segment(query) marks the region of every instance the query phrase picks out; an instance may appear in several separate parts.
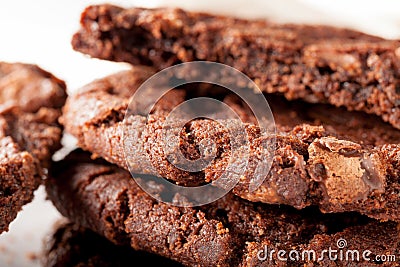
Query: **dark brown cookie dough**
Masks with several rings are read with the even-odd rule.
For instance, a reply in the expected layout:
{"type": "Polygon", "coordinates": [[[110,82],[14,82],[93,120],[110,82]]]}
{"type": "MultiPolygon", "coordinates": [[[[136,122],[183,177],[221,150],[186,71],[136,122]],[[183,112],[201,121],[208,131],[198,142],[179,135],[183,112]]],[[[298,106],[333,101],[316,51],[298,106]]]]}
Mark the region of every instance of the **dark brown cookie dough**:
{"type": "Polygon", "coordinates": [[[35,65],[18,63],[14,63],[0,62],[0,101],[2,110],[8,107],[18,106],[23,112],[37,112],[41,107],[54,108],[61,108],[64,104],[66,96],[65,83],[50,73],[42,69],[35,65]]]}
{"type": "Polygon", "coordinates": [[[58,266],[63,267],[91,267],[136,266],[140,265],[155,266],[180,267],[180,264],[153,254],[134,250],[128,246],[120,246],[116,245],[99,235],[88,229],[79,226],[79,225],[67,222],[59,222],[51,235],[46,238],[42,258],[42,265],[45,267],[54,267],[58,266]]]}
{"type": "MultiPolygon", "coordinates": [[[[313,207],[298,211],[290,207],[248,202],[230,194],[210,204],[194,208],[182,208],[158,202],[141,190],[131,177],[129,173],[100,159],[94,161],[89,159],[90,155],[76,150],[62,161],[52,164],[51,175],[46,184],[48,195],[60,212],[78,225],[89,228],[118,245],[129,245],[135,249],[154,253],[177,261],[188,266],[259,266],[264,263],[271,267],[271,262],[257,260],[257,253],[266,243],[272,248],[291,250],[318,246],[318,249],[336,241],[337,237],[344,236],[353,248],[370,248],[373,253],[380,253],[384,250],[393,253],[398,253],[399,241],[393,237],[398,236],[397,223],[379,223],[357,213],[323,214],[313,207]],[[357,242],[358,235],[373,233],[371,237],[364,237],[357,242]],[[389,232],[392,237],[384,241],[389,232]]],[[[307,261],[300,260],[291,262],[289,266],[314,266],[310,263],[306,265],[307,261]]],[[[337,266],[347,266],[339,262],[337,266]]],[[[180,198],[176,195],[175,200],[180,198]]]]}
{"type": "MultiPolygon", "coordinates": [[[[397,210],[400,202],[399,194],[400,186],[398,179],[400,147],[399,148],[400,131],[381,121],[378,117],[358,112],[351,112],[325,105],[314,105],[297,102],[289,102],[277,96],[267,96],[274,115],[277,128],[276,135],[262,135],[245,106],[234,95],[225,95],[223,99],[246,122],[245,127],[248,134],[250,147],[248,151],[249,159],[248,170],[233,191],[237,195],[252,201],[290,205],[300,209],[310,205],[317,205],[325,212],[358,211],[371,217],[383,220],[400,220],[397,210]],[[249,193],[249,185],[260,157],[265,156],[266,151],[262,149],[264,143],[269,144],[276,140],[276,145],[271,170],[266,177],[256,177],[265,180],[257,190],[249,193]]],[[[168,161],[162,136],[162,127],[165,121],[165,111],[171,110],[188,97],[187,92],[194,93],[197,87],[173,90],[161,101],[149,118],[140,115],[129,117],[124,124],[123,120],[127,106],[127,95],[131,94],[148,73],[147,69],[134,68],[134,69],[104,78],[82,88],[67,101],[62,119],[67,131],[76,136],[80,147],[93,153],[94,157],[101,157],[124,168],[129,169],[125,157],[123,134],[125,126],[131,135],[124,138],[130,142],[126,151],[129,155],[130,170],[136,173],[158,175],[184,185],[200,184],[218,179],[230,160],[230,138],[228,130],[237,130],[237,121],[226,121],[228,129],[218,123],[207,120],[194,120],[185,125],[184,131],[175,125],[166,125],[182,136],[179,148],[188,158],[199,156],[198,147],[205,138],[215,140],[218,153],[210,166],[201,172],[193,173],[179,169],[168,161]],[[122,92],[120,88],[129,88],[128,92],[122,92]]],[[[241,170],[242,166],[238,166],[232,170],[241,170]]]]}
{"type": "MultiPolygon", "coordinates": [[[[373,265],[374,264],[378,266],[400,266],[400,261],[399,254],[400,250],[399,233],[399,225],[393,222],[384,224],[376,222],[372,222],[366,225],[350,227],[341,232],[336,233],[333,235],[328,235],[324,234],[315,236],[309,243],[308,248],[317,251],[321,251],[330,247],[338,249],[339,240],[345,240],[347,244],[342,244],[339,246],[343,246],[344,256],[343,258],[346,266],[360,266],[360,263],[366,266],[373,265]],[[354,250],[358,251],[360,260],[353,260],[352,255],[347,253],[350,250],[354,250]],[[349,255],[347,262],[346,261],[346,254],[349,255]],[[364,253],[365,259],[363,259],[363,254],[364,253]],[[370,254],[367,250],[371,252],[370,254]]],[[[338,266],[338,264],[329,260],[326,256],[319,264],[313,266],[338,266]]],[[[357,254],[355,254],[354,259],[356,259],[357,254]]]]}
{"type": "Polygon", "coordinates": [[[0,62],[0,166],[0,233],[8,230],[9,223],[14,220],[23,205],[32,200],[34,191],[40,183],[50,162],[52,154],[59,148],[62,130],[57,120],[61,113],[61,107],[65,101],[66,95],[64,83],[47,72],[34,65],[0,62]]]}
{"type": "Polygon", "coordinates": [[[353,267],[362,266],[400,266],[399,259],[399,250],[400,246],[398,225],[392,222],[382,223],[373,221],[364,225],[352,226],[333,234],[316,234],[307,244],[303,244],[297,247],[286,247],[277,245],[269,240],[264,240],[261,242],[248,242],[243,256],[243,261],[241,266],[255,266],[259,267],[276,266],[296,266],[300,267],[339,266],[353,267]],[[278,258],[279,250],[285,251],[280,253],[278,258]]]}
{"type": "Polygon", "coordinates": [[[179,208],[158,202],[141,190],[133,180],[128,172],[106,163],[92,162],[87,155],[72,154],[68,160],[52,165],[51,178],[46,181],[48,195],[60,212],[74,222],[84,227],[90,228],[118,245],[129,245],[135,249],[154,253],[180,262],[186,265],[217,266],[229,266],[233,264],[231,255],[236,253],[236,237],[232,236],[220,221],[207,218],[204,212],[189,208],[179,208]]]}
{"type": "Polygon", "coordinates": [[[358,110],[377,115],[397,128],[400,128],[400,42],[382,39],[354,31],[324,26],[284,25],[258,20],[246,20],[168,8],[150,9],[133,8],[127,9],[109,5],[89,6],[83,13],[81,19],[81,28],[74,36],[72,42],[74,49],[98,58],[153,66],[159,69],[178,63],[199,60],[215,61],[227,64],[243,72],[256,82],[262,91],[269,93],[282,93],[288,100],[299,99],[314,103],[327,103],[337,106],[343,106],[350,110],[358,110]]]}

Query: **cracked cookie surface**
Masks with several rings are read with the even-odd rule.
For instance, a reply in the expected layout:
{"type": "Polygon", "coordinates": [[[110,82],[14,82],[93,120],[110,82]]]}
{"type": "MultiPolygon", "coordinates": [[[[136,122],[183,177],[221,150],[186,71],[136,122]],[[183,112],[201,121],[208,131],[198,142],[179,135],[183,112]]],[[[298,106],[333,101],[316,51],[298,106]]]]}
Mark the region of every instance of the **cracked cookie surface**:
{"type": "MultiPolygon", "coordinates": [[[[237,158],[249,157],[248,168],[233,190],[235,194],[250,201],[290,205],[299,209],[312,205],[317,205],[325,212],[358,211],[371,217],[383,220],[400,220],[398,212],[400,184],[398,180],[400,147],[399,148],[400,131],[381,121],[378,117],[358,112],[352,112],[326,105],[313,105],[295,101],[289,102],[278,96],[266,95],[274,115],[277,129],[276,133],[270,135],[262,134],[247,107],[233,95],[223,93],[219,97],[241,117],[248,137],[249,147],[237,158]],[[258,164],[267,154],[264,148],[269,144],[274,146],[271,170],[266,176],[258,177],[255,171],[258,164]],[[254,178],[263,180],[262,184],[254,191],[250,192],[249,186],[254,178]]],[[[124,118],[128,103],[127,95],[132,95],[140,84],[153,72],[148,67],[138,67],[89,83],[67,100],[62,119],[67,131],[78,138],[78,146],[93,153],[94,157],[101,157],[134,173],[156,175],[182,185],[192,186],[216,181],[231,161],[230,148],[231,133],[238,129],[239,122],[234,120],[226,120],[224,124],[204,119],[198,119],[188,122],[182,130],[178,121],[164,125],[168,111],[197,92],[197,84],[173,90],[163,98],[149,116],[134,115],[124,118]],[[190,159],[201,154],[198,149],[204,140],[214,140],[217,154],[208,167],[200,172],[193,173],[177,168],[168,160],[169,152],[164,149],[163,127],[167,127],[180,136],[179,150],[190,159]],[[130,133],[123,141],[124,128],[130,133]],[[81,107],[89,106],[89,113],[81,107]]],[[[239,163],[229,170],[233,172],[243,170],[239,163]]],[[[213,96],[213,87],[201,93],[213,96]]]]}
{"type": "Polygon", "coordinates": [[[0,62],[0,174],[1,178],[0,185],[0,215],[1,219],[0,232],[7,231],[9,223],[13,221],[22,207],[33,199],[33,193],[46,173],[45,168],[49,167],[52,155],[61,146],[60,142],[62,130],[57,120],[61,113],[61,107],[64,103],[66,98],[66,88],[64,82],[36,66],[27,64],[0,62]]]}

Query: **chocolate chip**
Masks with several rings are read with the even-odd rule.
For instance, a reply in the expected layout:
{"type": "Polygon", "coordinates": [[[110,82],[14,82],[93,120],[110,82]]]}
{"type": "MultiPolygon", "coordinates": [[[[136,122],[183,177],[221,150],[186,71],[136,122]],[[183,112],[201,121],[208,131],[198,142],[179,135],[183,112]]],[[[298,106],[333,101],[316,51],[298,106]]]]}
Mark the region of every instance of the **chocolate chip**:
{"type": "Polygon", "coordinates": [[[372,156],[368,156],[368,157],[363,158],[361,162],[361,166],[364,170],[364,173],[362,177],[363,181],[373,190],[382,190],[383,184],[383,179],[384,179],[380,174],[378,170],[379,167],[375,164],[372,158],[372,156]]]}
{"type": "Polygon", "coordinates": [[[311,176],[313,179],[314,180],[319,182],[326,179],[327,177],[327,173],[324,164],[320,163],[316,163],[311,170],[311,176]]]}
{"type": "Polygon", "coordinates": [[[361,154],[357,149],[349,148],[342,148],[337,152],[342,155],[346,157],[353,157],[360,156],[361,154]]]}
{"type": "Polygon", "coordinates": [[[395,89],[396,94],[400,95],[400,85],[397,85],[395,89]]]}

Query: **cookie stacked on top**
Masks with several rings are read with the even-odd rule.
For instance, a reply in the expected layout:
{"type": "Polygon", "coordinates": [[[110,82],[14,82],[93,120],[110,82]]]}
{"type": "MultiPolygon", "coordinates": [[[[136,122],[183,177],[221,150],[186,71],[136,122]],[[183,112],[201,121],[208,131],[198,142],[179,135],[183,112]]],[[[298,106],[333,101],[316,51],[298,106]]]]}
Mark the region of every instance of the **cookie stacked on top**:
{"type": "MultiPolygon", "coordinates": [[[[74,49],[98,58],[132,63],[132,69],[97,80],[83,87],[68,98],[61,120],[67,132],[76,137],[80,148],[52,166],[47,184],[48,195],[60,212],[74,223],[55,232],[69,231],[86,241],[88,228],[125,250],[127,246],[135,250],[156,254],[187,266],[353,266],[383,264],[394,267],[398,262],[379,261],[377,256],[394,254],[400,250],[398,223],[400,219],[400,122],[400,42],[385,40],[354,31],[323,26],[281,25],[263,21],[252,21],[173,9],[125,9],[109,5],[87,7],[82,15],[81,28],[72,41],[74,49]],[[264,181],[255,191],[249,190],[249,184],[257,173],[251,164],[232,191],[214,202],[196,207],[172,205],[189,201],[176,193],[169,204],[155,199],[140,188],[131,177],[143,180],[148,178],[165,179],[179,185],[192,186],[215,182],[230,160],[228,131],[234,130],[235,123],[227,124],[228,130],[209,120],[199,118],[188,122],[182,131],[173,123],[165,125],[167,115],[179,104],[199,96],[213,97],[229,105],[239,116],[249,136],[249,162],[255,161],[260,156],[260,143],[274,139],[275,143],[271,169],[265,177],[257,177],[264,181]],[[193,60],[217,61],[235,67],[255,81],[270,104],[276,122],[276,133],[266,133],[260,129],[248,107],[234,94],[214,86],[186,85],[172,90],[161,99],[148,115],[137,114],[125,117],[130,98],[144,81],[162,68],[193,60]],[[217,155],[204,170],[197,172],[184,171],[171,163],[161,132],[164,126],[180,134],[179,149],[189,158],[199,157],[203,138],[215,140],[217,155]],[[313,250],[320,253],[328,247],[371,252],[367,258],[343,259],[301,257],[301,252],[313,250]],[[127,162],[124,144],[126,120],[134,142],[129,150],[131,162],[127,162]],[[298,251],[297,255],[268,254],[265,248],[276,251],[298,251]],[[146,155],[150,159],[151,169],[143,159],[146,155]]],[[[94,256],[92,251],[86,256],[76,251],[76,238],[72,238],[71,255],[88,259],[97,258],[109,265],[111,256],[94,256]]],[[[52,256],[46,265],[53,266],[59,256],[64,263],[66,251],[53,244],[49,250],[52,256]]],[[[154,186],[154,191],[161,195],[163,186],[154,186]]],[[[231,172],[240,172],[243,166],[237,165],[231,172]]]]}

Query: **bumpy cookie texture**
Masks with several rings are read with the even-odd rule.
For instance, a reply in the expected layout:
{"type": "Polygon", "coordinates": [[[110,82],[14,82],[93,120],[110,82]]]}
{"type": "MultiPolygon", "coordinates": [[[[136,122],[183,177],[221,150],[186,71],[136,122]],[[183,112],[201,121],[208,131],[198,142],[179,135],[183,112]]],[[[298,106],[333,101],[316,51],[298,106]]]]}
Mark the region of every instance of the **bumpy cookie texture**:
{"type": "Polygon", "coordinates": [[[399,225],[395,223],[391,223],[381,224],[377,222],[372,222],[364,226],[356,226],[350,227],[341,232],[331,235],[321,234],[323,235],[316,235],[310,242],[307,248],[317,251],[321,251],[330,247],[334,249],[338,249],[338,245],[341,247],[343,252],[342,263],[340,263],[340,256],[338,255],[338,261],[331,261],[328,256],[326,256],[314,266],[340,266],[340,264],[347,266],[369,266],[373,265],[382,266],[400,266],[399,255],[400,248],[399,235],[399,225]],[[349,254],[350,250],[358,251],[358,254],[349,254]],[[342,243],[344,239],[346,243],[342,243]]]}
{"type": "Polygon", "coordinates": [[[312,267],[319,266],[347,266],[351,267],[362,266],[400,266],[398,255],[400,246],[398,225],[392,222],[382,223],[373,221],[364,225],[350,226],[343,230],[332,234],[317,234],[306,244],[296,247],[286,248],[278,257],[278,251],[283,248],[275,245],[277,244],[265,239],[261,242],[247,242],[246,249],[243,258],[242,266],[257,266],[261,267],[274,266],[296,266],[301,267],[308,266],[312,267]],[[329,248],[332,252],[329,255],[329,248]]]}
{"type": "Polygon", "coordinates": [[[167,8],[153,9],[130,8],[126,9],[109,5],[89,6],[83,13],[81,19],[81,28],[74,36],[72,42],[74,49],[98,58],[155,66],[158,70],[177,63],[198,60],[205,60],[221,62],[236,68],[254,80],[264,92],[277,92],[282,94],[288,99],[301,99],[314,103],[328,103],[338,106],[343,106],[350,110],[359,110],[378,115],[397,128],[400,128],[400,42],[386,40],[349,30],[322,26],[292,25],[281,25],[263,21],[253,21],[167,8]]]}
{"type": "Polygon", "coordinates": [[[64,104],[66,96],[65,83],[46,71],[35,65],[16,63],[12,63],[0,62],[0,102],[3,108],[17,106],[23,111],[28,112],[35,112],[42,107],[55,108],[61,108],[64,104]]]}
{"type": "Polygon", "coordinates": [[[132,266],[138,263],[144,263],[149,266],[159,266],[176,267],[183,266],[178,263],[149,253],[136,251],[127,246],[118,246],[90,230],[79,226],[79,225],[67,222],[58,222],[56,228],[52,234],[46,238],[42,258],[42,266],[49,267],[63,266],[64,267],[76,267],[80,266],[95,267],[132,266]]]}
{"type": "MultiPolygon", "coordinates": [[[[248,202],[230,194],[210,204],[194,208],[181,208],[158,202],[142,191],[132,179],[129,173],[100,159],[94,161],[89,158],[90,154],[75,151],[62,161],[53,164],[46,186],[49,197],[61,213],[79,226],[89,228],[118,245],[130,245],[133,249],[148,251],[177,261],[188,266],[263,266],[271,266],[271,261],[258,260],[257,253],[266,244],[271,248],[288,250],[314,247],[322,238],[324,244],[335,243],[338,236],[345,236],[350,245],[362,246],[365,242],[356,242],[358,236],[369,231],[375,234],[374,238],[362,237],[374,253],[381,253],[383,245],[385,250],[395,253],[400,242],[393,237],[388,242],[384,241],[387,233],[398,236],[397,223],[380,223],[355,213],[331,214],[322,214],[317,209],[309,208],[299,211],[290,207],[248,202]]],[[[302,259],[290,262],[290,266],[314,266],[302,259]]],[[[176,194],[175,201],[186,201],[176,194]]],[[[273,259],[276,266],[280,262],[275,255],[273,259]]],[[[337,266],[347,266],[338,261],[337,266]]],[[[160,187],[157,192],[163,192],[160,187]]]]}
{"type": "Polygon", "coordinates": [[[41,182],[42,177],[45,173],[43,168],[47,168],[50,162],[52,154],[59,148],[62,131],[57,121],[61,113],[60,109],[66,99],[65,83],[36,66],[25,64],[0,62],[0,145],[1,149],[0,158],[0,174],[1,178],[0,185],[0,232],[8,230],[8,225],[16,216],[21,207],[32,200],[34,191],[41,182]]]}
{"type": "MultiPolygon", "coordinates": [[[[277,128],[277,134],[267,135],[261,133],[247,107],[236,96],[223,94],[219,96],[241,117],[249,140],[249,150],[244,150],[242,155],[238,154],[235,158],[241,159],[248,155],[249,161],[248,168],[233,191],[237,195],[250,201],[291,205],[299,209],[312,205],[316,205],[326,212],[358,211],[369,216],[383,220],[400,220],[398,211],[400,183],[397,178],[399,171],[400,131],[381,121],[378,117],[324,105],[312,105],[294,101],[289,102],[277,96],[267,96],[274,115],[277,128]],[[255,171],[260,161],[268,155],[267,147],[275,142],[271,171],[265,177],[255,171]],[[255,191],[248,190],[254,177],[265,180],[255,191]]],[[[229,131],[234,132],[239,128],[236,120],[225,120],[227,128],[216,122],[210,120],[200,119],[188,122],[182,130],[177,121],[164,125],[167,112],[189,97],[195,97],[196,86],[173,90],[161,100],[154,110],[148,117],[140,115],[130,116],[123,123],[126,107],[126,96],[133,93],[135,89],[148,73],[148,69],[134,68],[134,69],[104,78],[86,86],[70,97],[65,106],[62,120],[67,131],[76,136],[80,147],[93,153],[94,157],[101,157],[124,168],[136,173],[161,176],[182,185],[196,185],[217,180],[226,169],[231,159],[231,140],[236,138],[231,136],[229,131]],[[216,147],[216,157],[212,159],[211,164],[201,172],[185,172],[170,163],[175,151],[166,151],[163,132],[163,125],[180,136],[179,150],[189,159],[195,159],[201,155],[199,148],[205,140],[214,140],[216,147]],[[129,88],[127,92],[121,92],[122,88],[129,88]],[[81,108],[86,106],[90,107],[88,111],[81,108]],[[124,136],[124,127],[129,134],[124,136]]],[[[243,167],[238,160],[229,171],[241,171],[243,167]]],[[[208,88],[209,92],[214,92],[212,88],[208,88]]],[[[202,153],[205,158],[210,155],[202,153]]]]}
{"type": "Polygon", "coordinates": [[[190,266],[194,265],[209,266],[231,266],[231,255],[236,253],[235,238],[228,232],[220,221],[206,218],[205,212],[189,208],[183,209],[158,202],[141,190],[133,180],[128,172],[106,163],[102,164],[91,162],[89,157],[74,154],[71,159],[54,165],[50,175],[56,178],[46,180],[48,195],[62,214],[84,227],[89,228],[102,235],[116,244],[129,245],[134,249],[148,251],[177,261],[190,266]]]}

